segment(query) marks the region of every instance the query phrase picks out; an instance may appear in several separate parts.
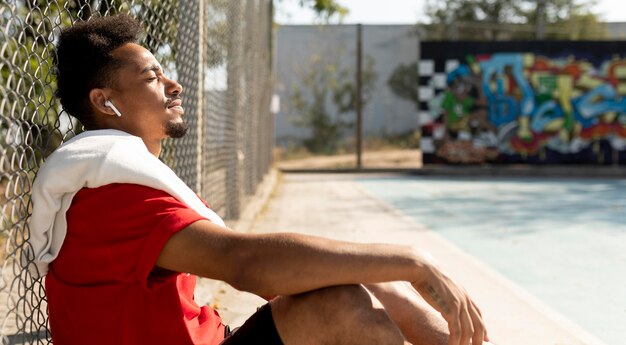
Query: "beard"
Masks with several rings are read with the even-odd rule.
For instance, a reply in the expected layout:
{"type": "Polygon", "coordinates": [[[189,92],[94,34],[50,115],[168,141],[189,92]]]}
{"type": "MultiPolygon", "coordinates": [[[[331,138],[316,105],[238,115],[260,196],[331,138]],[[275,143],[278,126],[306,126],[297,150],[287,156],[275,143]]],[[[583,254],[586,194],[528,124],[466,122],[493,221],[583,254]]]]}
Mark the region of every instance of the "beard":
{"type": "Polygon", "coordinates": [[[188,129],[189,128],[187,123],[183,121],[184,122],[167,122],[165,125],[165,134],[171,138],[182,138],[187,133],[188,129]]]}

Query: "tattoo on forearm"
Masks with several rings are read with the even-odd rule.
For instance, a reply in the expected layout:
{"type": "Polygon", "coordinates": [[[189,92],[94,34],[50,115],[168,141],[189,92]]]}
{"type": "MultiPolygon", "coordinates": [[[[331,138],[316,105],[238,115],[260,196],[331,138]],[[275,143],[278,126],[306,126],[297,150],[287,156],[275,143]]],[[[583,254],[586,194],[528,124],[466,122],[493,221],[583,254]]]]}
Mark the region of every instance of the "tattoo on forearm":
{"type": "Polygon", "coordinates": [[[426,292],[434,303],[439,307],[441,311],[446,314],[450,312],[450,309],[448,305],[442,297],[440,296],[432,285],[426,285],[425,288],[426,292]]]}

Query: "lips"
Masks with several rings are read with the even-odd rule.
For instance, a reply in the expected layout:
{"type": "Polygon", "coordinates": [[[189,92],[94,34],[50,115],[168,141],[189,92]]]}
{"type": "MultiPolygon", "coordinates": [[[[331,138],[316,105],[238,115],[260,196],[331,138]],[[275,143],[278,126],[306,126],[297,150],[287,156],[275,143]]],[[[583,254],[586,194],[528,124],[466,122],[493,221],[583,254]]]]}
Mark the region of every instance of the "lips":
{"type": "Polygon", "coordinates": [[[180,99],[170,99],[167,103],[167,108],[180,107],[182,107],[182,100],[180,99]]]}
{"type": "Polygon", "coordinates": [[[182,100],[179,98],[175,98],[177,99],[170,99],[166,104],[166,108],[168,109],[172,109],[178,112],[182,115],[184,113],[184,109],[182,106],[182,100]]]}

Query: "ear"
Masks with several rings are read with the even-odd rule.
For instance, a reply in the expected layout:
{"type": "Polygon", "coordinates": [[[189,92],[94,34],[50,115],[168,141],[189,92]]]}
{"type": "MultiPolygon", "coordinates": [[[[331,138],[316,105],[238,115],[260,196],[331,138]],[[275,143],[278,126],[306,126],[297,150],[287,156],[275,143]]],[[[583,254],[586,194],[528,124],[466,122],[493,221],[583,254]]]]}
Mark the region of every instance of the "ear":
{"type": "Polygon", "coordinates": [[[109,93],[107,89],[93,88],[89,93],[89,97],[90,103],[93,109],[98,113],[103,113],[101,114],[116,116],[116,115],[112,109],[108,107],[104,104],[109,98],[109,93]]]}

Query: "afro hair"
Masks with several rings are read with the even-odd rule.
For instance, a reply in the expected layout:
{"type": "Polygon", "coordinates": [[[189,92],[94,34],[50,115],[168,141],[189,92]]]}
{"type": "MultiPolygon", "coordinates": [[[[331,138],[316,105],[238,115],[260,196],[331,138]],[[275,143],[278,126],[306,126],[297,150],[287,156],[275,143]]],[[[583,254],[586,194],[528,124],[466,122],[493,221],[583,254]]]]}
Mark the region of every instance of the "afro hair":
{"type": "Polygon", "coordinates": [[[137,42],[142,30],[141,24],[133,18],[127,15],[122,14],[117,16],[95,17],[87,21],[78,23],[66,29],[62,30],[54,57],[57,77],[57,89],[56,94],[65,110],[71,115],[75,117],[88,129],[94,129],[93,110],[89,101],[89,93],[93,88],[110,87],[115,86],[114,72],[122,62],[112,56],[111,52],[124,44],[137,42]]]}

